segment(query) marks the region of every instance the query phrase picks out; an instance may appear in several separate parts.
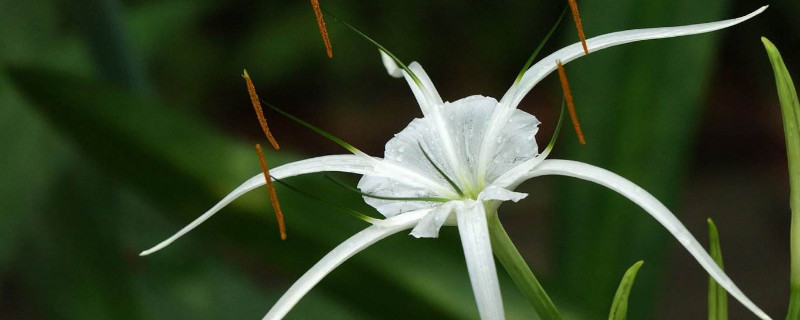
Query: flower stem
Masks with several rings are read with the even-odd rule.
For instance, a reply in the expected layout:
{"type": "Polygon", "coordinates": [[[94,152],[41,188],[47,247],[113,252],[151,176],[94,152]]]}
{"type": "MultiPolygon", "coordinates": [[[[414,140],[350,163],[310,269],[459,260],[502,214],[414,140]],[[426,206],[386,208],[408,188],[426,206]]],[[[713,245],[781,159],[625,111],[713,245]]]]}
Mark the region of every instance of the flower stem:
{"type": "Polygon", "coordinates": [[[492,249],[495,256],[501,263],[511,277],[518,288],[533,306],[540,318],[544,320],[562,320],[561,315],[511,240],[500,222],[498,216],[495,214],[490,216],[489,226],[492,249]]]}

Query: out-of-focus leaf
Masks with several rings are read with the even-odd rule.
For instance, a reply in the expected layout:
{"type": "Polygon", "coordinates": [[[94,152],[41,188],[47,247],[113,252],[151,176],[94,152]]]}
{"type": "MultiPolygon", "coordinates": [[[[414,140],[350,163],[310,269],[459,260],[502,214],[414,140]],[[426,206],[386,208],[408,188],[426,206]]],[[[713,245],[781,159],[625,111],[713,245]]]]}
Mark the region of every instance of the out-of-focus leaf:
{"type": "Polygon", "coordinates": [[[167,45],[190,40],[184,38],[191,35],[191,27],[201,22],[202,18],[215,6],[212,1],[170,0],[168,1],[144,2],[128,10],[126,27],[130,32],[132,42],[136,44],[137,51],[144,57],[150,58],[158,53],[162,54],[167,45]]]}
{"type": "MultiPolygon", "coordinates": [[[[250,36],[244,39],[242,46],[235,50],[232,61],[239,62],[239,68],[247,65],[247,69],[262,75],[257,78],[262,85],[269,85],[274,82],[285,79],[287,74],[297,70],[309,62],[326,63],[325,50],[317,30],[309,2],[301,5],[293,5],[282,8],[281,19],[256,19],[251,31],[250,36]]],[[[338,48],[346,46],[345,40],[338,37],[333,40],[334,52],[338,59],[338,48]]],[[[362,63],[362,60],[343,57],[346,61],[357,60],[362,63]]]]}
{"type": "Polygon", "coordinates": [[[620,283],[613,300],[608,318],[610,320],[627,320],[628,300],[629,296],[637,274],[643,263],[643,261],[638,261],[626,271],[620,283]]]}
{"type": "Polygon", "coordinates": [[[15,94],[7,78],[0,74],[0,146],[4,147],[0,155],[0,175],[3,181],[0,185],[0,244],[0,270],[4,270],[11,257],[19,250],[23,234],[36,230],[32,224],[38,212],[42,210],[42,199],[46,198],[46,189],[54,181],[53,174],[63,167],[67,152],[60,144],[55,132],[46,126],[40,117],[22,102],[21,98],[15,94]]]}
{"type": "MultiPolygon", "coordinates": [[[[65,161],[73,155],[64,145],[63,141],[41,116],[34,111],[15,90],[5,74],[0,73],[0,145],[4,149],[0,156],[0,176],[4,182],[0,186],[0,259],[0,272],[7,270],[24,247],[26,236],[37,232],[34,223],[42,210],[49,185],[55,181],[56,172],[65,168],[65,161]]],[[[79,71],[89,70],[87,59],[81,59],[71,40],[60,37],[56,4],[51,1],[32,0],[17,3],[0,2],[0,33],[0,64],[35,60],[37,64],[79,71]]]]}
{"type": "Polygon", "coordinates": [[[141,62],[133,51],[128,34],[122,21],[122,10],[120,0],[72,0],[74,1],[62,1],[70,10],[72,17],[81,28],[90,45],[91,53],[102,77],[116,84],[141,93],[149,92],[150,88],[145,78],[141,62]]]}
{"type": "MultiPolygon", "coordinates": [[[[727,296],[727,292],[709,275],[708,294],[708,320],[728,320],[727,296]]],[[[710,218],[707,220],[709,229],[709,252],[712,257],[720,268],[724,270],[718,231],[713,221],[710,218]]]]}
{"type": "MultiPolygon", "coordinates": [[[[570,83],[587,143],[583,146],[571,141],[562,145],[568,150],[564,157],[594,164],[612,171],[635,182],[669,207],[674,208],[674,200],[685,175],[692,137],[699,119],[701,96],[713,65],[716,40],[723,33],[734,33],[748,24],[710,34],[638,43],[593,53],[566,66],[570,75],[570,83]]],[[[603,298],[612,293],[617,284],[613,277],[596,277],[627,267],[623,262],[635,258],[646,260],[652,268],[637,281],[642,285],[636,294],[640,302],[630,306],[629,314],[636,319],[650,319],[656,293],[661,289],[661,278],[667,265],[665,245],[671,238],[666,230],[642,210],[623,198],[599,187],[577,181],[566,181],[559,189],[560,211],[552,218],[558,225],[555,251],[558,289],[590,318],[600,318],[606,314],[609,302],[603,298]],[[593,272],[586,272],[585,265],[591,265],[593,272]]],[[[648,1],[624,0],[614,2],[613,6],[598,1],[585,1],[580,5],[584,29],[589,37],[624,29],[681,25],[719,20],[731,14],[724,14],[725,0],[703,1],[703,10],[698,10],[696,0],[668,0],[648,1]]],[[[573,28],[564,28],[563,32],[570,43],[577,41],[573,28]]]]}
{"type": "Polygon", "coordinates": [[[800,102],[794,84],[778,49],[767,38],[761,37],[772,65],[776,81],[777,91],[780,102],[786,141],[790,187],[790,205],[792,213],[791,224],[790,249],[791,261],[790,280],[791,292],[787,320],[800,320],[800,212],[800,174],[800,102]]]}
{"type": "Polygon", "coordinates": [[[113,188],[76,162],[69,161],[70,170],[63,170],[48,192],[49,197],[36,222],[36,231],[33,235],[17,271],[26,282],[26,294],[36,298],[32,303],[37,313],[45,318],[68,319],[136,319],[140,317],[132,292],[132,279],[126,275],[127,268],[116,227],[119,215],[103,211],[114,207],[113,188]]]}

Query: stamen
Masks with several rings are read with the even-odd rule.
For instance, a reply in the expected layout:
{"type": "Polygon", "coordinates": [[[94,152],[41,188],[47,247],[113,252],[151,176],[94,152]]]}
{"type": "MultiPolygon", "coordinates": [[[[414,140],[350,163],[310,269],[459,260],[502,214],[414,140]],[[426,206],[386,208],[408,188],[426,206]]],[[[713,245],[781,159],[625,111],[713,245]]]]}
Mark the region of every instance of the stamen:
{"type": "Polygon", "coordinates": [[[539,44],[526,62],[522,69],[515,80],[515,82],[519,82],[522,78],[524,74],[528,69],[535,59],[538,54],[554,33],[557,28],[560,24],[567,11],[567,7],[565,7],[561,14],[555,23],[548,32],[543,40],[539,44]]]}
{"type": "Polygon", "coordinates": [[[419,79],[403,62],[387,49],[376,41],[345,21],[339,18],[330,12],[323,10],[326,14],[334,20],[342,24],[352,31],[359,35],[361,37],[375,46],[381,51],[393,59],[398,65],[402,69],[409,74],[414,81],[420,88],[424,87],[419,79]]]}
{"type": "Polygon", "coordinates": [[[560,60],[556,60],[559,77],[561,82],[562,88],[567,105],[570,116],[580,144],[585,144],[584,136],[579,122],[577,118],[573,100],[564,67],[560,60]]]}
{"type": "Polygon", "coordinates": [[[465,195],[464,194],[457,184],[446,175],[443,170],[438,167],[430,157],[423,147],[421,142],[418,142],[419,147],[423,154],[427,160],[435,169],[454,189],[458,194],[458,195],[462,197],[465,195]]]}
{"type": "Polygon", "coordinates": [[[250,77],[248,73],[245,68],[242,76],[246,81],[248,91],[251,101],[256,113],[259,122],[266,137],[274,149],[278,150],[279,146],[277,142],[270,131],[260,103],[260,100],[257,94],[254,86],[250,77]]]}
{"type": "Polygon", "coordinates": [[[329,36],[327,31],[325,22],[323,17],[323,13],[320,7],[318,0],[311,0],[311,2],[319,29],[325,46],[326,52],[329,58],[333,57],[332,47],[329,36]]]}
{"type": "Polygon", "coordinates": [[[326,138],[338,144],[355,155],[368,156],[363,152],[346,142],[342,139],[335,136],[303,120],[263,100],[261,100],[266,106],[270,108],[305,127],[326,138]]]}
{"type": "Polygon", "coordinates": [[[354,217],[369,223],[375,223],[380,220],[359,212],[326,200],[312,194],[292,185],[284,181],[279,179],[275,179],[275,181],[281,184],[289,189],[309,198],[313,199],[322,203],[339,209],[345,212],[354,217]]]}
{"type": "Polygon", "coordinates": [[[280,236],[283,241],[287,238],[286,233],[283,214],[279,204],[276,192],[270,176],[268,167],[261,148],[260,144],[256,144],[255,148],[258,154],[260,164],[266,181],[266,185],[268,189],[271,202],[275,212],[279,227],[280,232],[280,236]]]}
{"type": "Polygon", "coordinates": [[[566,99],[562,99],[562,102],[559,115],[559,119],[556,126],[553,134],[547,146],[542,154],[548,155],[552,151],[554,147],[561,129],[563,124],[564,116],[564,112],[566,108],[566,99]]]}
{"type": "Polygon", "coordinates": [[[568,0],[569,4],[577,30],[578,34],[584,50],[585,54],[589,55],[588,47],[587,47],[585,35],[583,31],[582,23],[580,18],[576,0],[568,0]]]}

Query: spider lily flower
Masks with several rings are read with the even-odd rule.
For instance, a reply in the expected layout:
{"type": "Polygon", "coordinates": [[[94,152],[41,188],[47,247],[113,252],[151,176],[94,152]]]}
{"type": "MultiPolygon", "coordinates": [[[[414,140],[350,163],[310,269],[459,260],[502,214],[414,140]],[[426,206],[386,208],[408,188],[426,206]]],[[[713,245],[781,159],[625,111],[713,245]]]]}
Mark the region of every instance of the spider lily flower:
{"type": "MultiPolygon", "coordinates": [[[[500,100],[483,96],[472,96],[451,102],[443,101],[427,74],[417,62],[398,68],[398,60],[381,50],[384,65],[391,76],[406,78],[424,116],[416,119],[387,143],[384,158],[369,156],[353,148],[353,154],[323,156],[289,163],[270,170],[271,178],[278,179],[318,172],[342,172],[363,175],[357,187],[368,196],[363,199],[387,218],[370,220],[371,225],[342,243],[327,254],[290,287],[263,319],[281,319],[314,286],[332,270],[360,251],[388,236],[410,229],[413,237],[437,237],[441,226],[457,226],[459,233],[476,302],[482,319],[504,319],[504,309],[491,247],[488,220],[495,217],[501,202],[522,200],[527,194],[512,191],[523,181],[542,175],[562,175],[590,181],[608,187],[637,204],[666,228],[713,278],[735,298],[761,319],[771,319],[746,297],[717,265],[701,245],[669,210],[649,193],[631,182],[607,170],[576,161],[547,159],[550,147],[540,153],[535,138],[540,122],[532,115],[516,108],[521,100],[543,78],[557,69],[557,60],[565,64],[586,54],[581,43],[575,43],[551,54],[529,68],[513,84],[500,100]]],[[[765,6],[743,17],[716,22],[674,27],[629,30],[603,35],[586,40],[586,45],[591,52],[635,41],[675,37],[709,32],[729,27],[751,18],[765,10],[765,6]]],[[[202,223],[239,196],[265,184],[265,177],[259,173],[234,190],[209,210],[176,234],[141,255],[146,255],[161,249],[202,223]]]]}

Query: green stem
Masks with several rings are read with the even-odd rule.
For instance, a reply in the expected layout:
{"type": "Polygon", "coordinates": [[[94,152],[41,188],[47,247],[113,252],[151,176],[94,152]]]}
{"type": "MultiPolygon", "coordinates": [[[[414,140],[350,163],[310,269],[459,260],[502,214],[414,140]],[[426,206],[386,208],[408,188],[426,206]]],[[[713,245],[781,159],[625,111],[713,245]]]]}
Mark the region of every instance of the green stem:
{"type": "Polygon", "coordinates": [[[533,306],[540,318],[544,320],[560,320],[563,318],[553,303],[509,237],[499,220],[498,216],[495,213],[491,218],[489,225],[490,229],[491,244],[494,255],[499,260],[510,276],[518,288],[533,306]]]}

